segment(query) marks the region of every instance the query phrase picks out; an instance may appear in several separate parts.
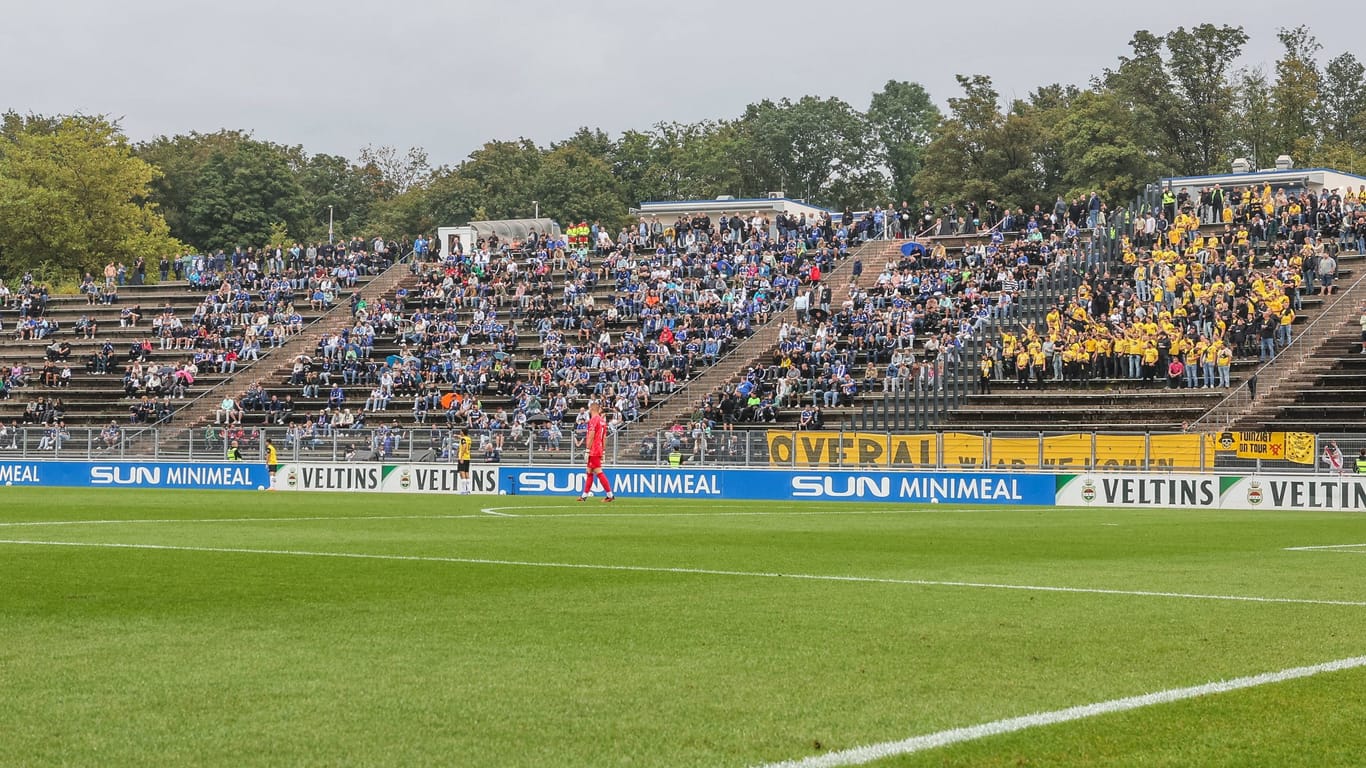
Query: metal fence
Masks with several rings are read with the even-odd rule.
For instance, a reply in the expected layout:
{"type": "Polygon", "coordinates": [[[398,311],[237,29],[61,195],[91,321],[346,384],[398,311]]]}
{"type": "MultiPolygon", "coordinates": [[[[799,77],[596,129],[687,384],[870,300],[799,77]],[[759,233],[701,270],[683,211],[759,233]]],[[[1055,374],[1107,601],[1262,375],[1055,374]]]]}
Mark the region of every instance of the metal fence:
{"type": "MultiPolygon", "coordinates": [[[[645,466],[927,470],[1201,472],[1219,471],[1334,472],[1325,460],[1331,442],[1342,457],[1342,472],[1355,472],[1356,458],[1366,452],[1366,434],[1329,434],[1306,436],[1300,452],[1310,463],[1296,463],[1280,458],[1254,458],[1220,447],[1222,433],[1016,432],[1008,433],[823,430],[817,431],[711,428],[696,424],[659,431],[634,440],[623,433],[609,435],[605,458],[608,464],[645,466]]],[[[322,434],[277,427],[263,428],[209,427],[197,430],[152,428],[133,438],[106,430],[21,427],[0,433],[0,460],[139,461],[217,461],[226,459],[235,444],[245,460],[264,460],[267,440],[276,447],[279,462],[454,462],[460,430],[442,426],[335,430],[322,434]]],[[[559,432],[542,423],[520,431],[472,431],[474,461],[512,465],[578,465],[587,457],[582,436],[569,429],[559,432]]]]}

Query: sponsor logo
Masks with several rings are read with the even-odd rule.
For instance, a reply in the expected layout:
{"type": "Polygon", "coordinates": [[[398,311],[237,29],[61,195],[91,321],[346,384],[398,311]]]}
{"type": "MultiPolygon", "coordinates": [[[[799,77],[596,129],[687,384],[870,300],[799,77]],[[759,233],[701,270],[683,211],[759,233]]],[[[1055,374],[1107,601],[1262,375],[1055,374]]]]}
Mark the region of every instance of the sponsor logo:
{"type": "Polygon", "coordinates": [[[890,478],[885,477],[879,478],[855,476],[800,476],[792,477],[793,496],[803,498],[888,498],[892,495],[890,478]]]}
{"type": "Polygon", "coordinates": [[[405,468],[400,472],[399,483],[400,487],[405,490],[410,488],[412,481],[412,474],[410,470],[405,468]]]}
{"type": "Polygon", "coordinates": [[[1356,478],[1334,478],[1330,479],[1312,479],[1272,480],[1268,481],[1272,504],[1277,508],[1314,509],[1366,510],[1366,482],[1356,478]]]}
{"type": "Polygon", "coordinates": [[[95,486],[203,487],[208,488],[241,487],[246,488],[254,487],[249,466],[238,463],[231,466],[215,465],[189,465],[151,466],[129,465],[94,465],[89,468],[89,483],[95,486]]]}
{"type": "Polygon", "coordinates": [[[1082,498],[1086,503],[1090,503],[1094,501],[1097,495],[1097,491],[1094,482],[1088,479],[1085,482],[1082,487],[1081,494],[1082,498]]]}
{"type": "Polygon", "coordinates": [[[41,483],[38,465],[30,464],[2,464],[0,468],[0,483],[10,483],[14,484],[29,483],[41,483]]]}
{"type": "Polygon", "coordinates": [[[1247,493],[1247,499],[1248,503],[1255,506],[1261,504],[1264,499],[1263,491],[1260,483],[1255,481],[1249,485],[1247,493]]]}
{"type": "Polygon", "coordinates": [[[547,492],[558,493],[578,492],[583,486],[585,473],[560,473],[544,471],[525,471],[518,474],[518,489],[525,493],[543,493],[547,492]]]}
{"type": "Polygon", "coordinates": [[[160,468],[137,466],[91,466],[90,471],[90,482],[94,485],[160,485],[162,476],[160,468]]]}

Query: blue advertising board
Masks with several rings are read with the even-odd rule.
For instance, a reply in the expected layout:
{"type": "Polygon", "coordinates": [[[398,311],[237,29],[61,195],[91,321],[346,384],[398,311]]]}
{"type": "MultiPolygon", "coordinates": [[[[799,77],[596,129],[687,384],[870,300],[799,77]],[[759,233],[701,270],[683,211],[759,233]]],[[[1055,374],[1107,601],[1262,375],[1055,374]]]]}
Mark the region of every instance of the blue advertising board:
{"type": "MultiPolygon", "coordinates": [[[[997,505],[1051,505],[1055,498],[1055,480],[1052,474],[1000,473],[937,473],[744,469],[645,469],[623,468],[606,470],[614,491],[620,495],[660,498],[705,498],[725,500],[769,500],[944,502],[997,505]]],[[[581,493],[586,473],[578,469],[541,467],[507,468],[501,469],[501,487],[509,493],[570,496],[581,493]]]]}
{"type": "Polygon", "coordinates": [[[174,463],[166,462],[116,462],[38,461],[0,461],[0,486],[76,487],[118,487],[227,490],[253,490],[270,487],[269,469],[264,464],[240,462],[174,463]]]}

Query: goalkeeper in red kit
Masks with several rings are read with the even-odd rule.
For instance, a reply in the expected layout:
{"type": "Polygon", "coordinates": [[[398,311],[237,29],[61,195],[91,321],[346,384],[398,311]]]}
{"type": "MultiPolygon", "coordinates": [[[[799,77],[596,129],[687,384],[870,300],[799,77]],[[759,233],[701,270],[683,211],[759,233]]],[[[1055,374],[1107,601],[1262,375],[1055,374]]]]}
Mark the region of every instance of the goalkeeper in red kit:
{"type": "Polygon", "coordinates": [[[605,502],[614,502],[614,495],[606,475],[602,469],[607,430],[607,423],[601,412],[601,405],[596,401],[591,401],[589,407],[590,417],[587,424],[586,439],[587,454],[586,475],[583,491],[579,498],[580,502],[585,501],[593,488],[595,479],[599,482],[606,493],[605,502]]]}

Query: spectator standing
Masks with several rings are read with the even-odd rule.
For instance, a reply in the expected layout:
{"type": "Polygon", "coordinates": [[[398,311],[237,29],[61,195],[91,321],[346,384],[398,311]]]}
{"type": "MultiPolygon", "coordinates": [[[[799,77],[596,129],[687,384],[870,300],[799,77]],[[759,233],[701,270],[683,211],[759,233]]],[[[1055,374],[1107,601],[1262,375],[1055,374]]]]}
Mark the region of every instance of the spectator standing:
{"type": "Polygon", "coordinates": [[[1318,276],[1322,289],[1322,295],[1332,295],[1334,291],[1334,281],[1337,269],[1337,261],[1332,255],[1325,253],[1318,260],[1317,268],[1318,276]]]}

